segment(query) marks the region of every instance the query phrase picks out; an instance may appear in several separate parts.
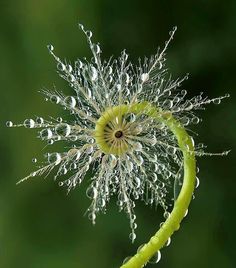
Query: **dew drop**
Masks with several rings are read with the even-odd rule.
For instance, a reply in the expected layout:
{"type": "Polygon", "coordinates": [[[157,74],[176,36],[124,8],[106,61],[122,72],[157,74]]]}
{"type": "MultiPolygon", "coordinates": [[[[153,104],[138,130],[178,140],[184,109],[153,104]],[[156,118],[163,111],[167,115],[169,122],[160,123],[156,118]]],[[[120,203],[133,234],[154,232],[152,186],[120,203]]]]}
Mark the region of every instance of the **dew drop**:
{"type": "Polygon", "coordinates": [[[70,74],[73,70],[73,69],[71,65],[69,63],[66,67],[67,70],[70,74]]]}
{"type": "Polygon", "coordinates": [[[74,75],[70,74],[69,73],[68,78],[69,82],[70,82],[72,83],[76,80],[74,75]]]}
{"type": "Polygon", "coordinates": [[[49,44],[50,45],[47,45],[48,50],[49,50],[51,53],[54,49],[53,45],[49,44]]]}
{"type": "Polygon", "coordinates": [[[200,181],[198,177],[196,177],[195,188],[198,188],[200,184],[200,181]]]}
{"type": "Polygon", "coordinates": [[[35,121],[32,119],[26,119],[23,124],[25,126],[23,127],[29,128],[33,128],[35,125],[35,121]]]}
{"type": "Polygon", "coordinates": [[[86,31],[86,34],[89,39],[92,37],[92,32],[90,31],[86,31]]]}
{"type": "Polygon", "coordinates": [[[98,193],[96,188],[94,187],[89,187],[88,189],[87,187],[86,194],[90,199],[93,199],[97,197],[98,193]]]}
{"type": "Polygon", "coordinates": [[[129,256],[124,259],[123,264],[125,264],[133,257],[129,256]]]}
{"type": "Polygon", "coordinates": [[[97,54],[101,53],[101,49],[99,45],[95,44],[94,46],[94,50],[96,54],[97,54]]]}
{"type": "Polygon", "coordinates": [[[215,98],[217,99],[213,99],[213,103],[216,104],[220,104],[221,103],[221,99],[219,98],[215,98]]]}
{"type": "Polygon", "coordinates": [[[136,234],[133,232],[129,234],[129,237],[132,242],[136,239],[136,234]]]}
{"type": "Polygon", "coordinates": [[[7,121],[6,124],[7,127],[12,127],[13,126],[13,122],[11,121],[7,121]]]}
{"type": "Polygon", "coordinates": [[[37,117],[36,119],[36,123],[40,125],[42,125],[44,123],[44,119],[41,117],[37,117]]]}
{"type": "Polygon", "coordinates": [[[56,133],[60,136],[62,136],[66,137],[70,135],[71,129],[70,125],[69,125],[65,123],[61,123],[61,124],[56,125],[55,129],[56,133]]]}
{"type": "Polygon", "coordinates": [[[65,71],[66,68],[64,64],[60,62],[57,64],[57,69],[60,71],[65,71]]]}
{"type": "Polygon", "coordinates": [[[149,74],[148,73],[145,73],[141,74],[141,80],[142,82],[146,82],[149,78],[149,74]]]}
{"type": "Polygon", "coordinates": [[[52,95],[50,98],[50,100],[53,104],[54,103],[58,104],[60,101],[60,97],[56,95],[52,95]]]}
{"type": "Polygon", "coordinates": [[[33,163],[36,163],[37,161],[36,157],[35,159],[34,157],[32,160],[33,163]]]}
{"type": "Polygon", "coordinates": [[[135,151],[141,151],[142,149],[142,144],[139,142],[137,142],[133,144],[133,147],[135,151]]]}
{"type": "Polygon", "coordinates": [[[157,254],[156,252],[148,262],[151,264],[155,264],[159,262],[161,259],[161,252],[159,251],[157,251],[157,254]]]}
{"type": "Polygon", "coordinates": [[[49,153],[48,156],[48,162],[49,164],[53,164],[57,165],[61,162],[61,158],[62,159],[60,154],[58,153],[49,153]]]}
{"type": "Polygon", "coordinates": [[[91,79],[93,81],[97,80],[98,76],[98,73],[96,68],[92,66],[91,69],[91,74],[92,72],[91,79]]]}
{"type": "Polygon", "coordinates": [[[168,247],[169,246],[171,242],[171,239],[170,236],[166,242],[165,247],[168,247]]]}
{"type": "Polygon", "coordinates": [[[41,139],[43,140],[50,139],[53,135],[52,131],[50,130],[52,129],[45,129],[41,130],[39,134],[41,139]]]}
{"type": "Polygon", "coordinates": [[[76,99],[72,96],[67,96],[64,101],[65,101],[65,103],[68,107],[73,108],[76,106],[76,99]]]}

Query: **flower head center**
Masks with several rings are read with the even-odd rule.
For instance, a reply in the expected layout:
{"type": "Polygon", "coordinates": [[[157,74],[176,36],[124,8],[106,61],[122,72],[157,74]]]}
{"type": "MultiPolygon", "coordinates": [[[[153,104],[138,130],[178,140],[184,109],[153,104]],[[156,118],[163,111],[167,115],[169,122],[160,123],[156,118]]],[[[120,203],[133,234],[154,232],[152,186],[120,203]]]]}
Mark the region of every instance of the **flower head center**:
{"type": "Polygon", "coordinates": [[[119,130],[115,132],[115,137],[119,139],[120,138],[123,136],[123,132],[120,130],[119,130]]]}

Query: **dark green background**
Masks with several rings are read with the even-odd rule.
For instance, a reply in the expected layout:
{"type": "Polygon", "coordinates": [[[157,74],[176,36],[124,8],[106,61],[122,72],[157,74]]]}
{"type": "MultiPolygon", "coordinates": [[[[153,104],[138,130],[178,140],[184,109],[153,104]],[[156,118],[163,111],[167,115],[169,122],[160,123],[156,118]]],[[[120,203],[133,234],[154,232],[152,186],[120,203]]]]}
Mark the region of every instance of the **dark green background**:
{"type": "Polygon", "coordinates": [[[113,1],[109,0],[56,0],[21,0],[0,0],[0,80],[1,84],[0,113],[0,162],[1,168],[0,191],[0,268],[93,268],[118,268],[124,257],[134,253],[138,245],[145,242],[158,227],[161,220],[162,210],[156,211],[138,202],[136,208],[138,219],[137,239],[133,245],[128,238],[129,224],[124,214],[119,212],[113,201],[109,206],[108,213],[98,217],[97,223],[94,227],[84,214],[89,204],[85,191],[88,181],[79,189],[74,190],[69,196],[49,177],[45,180],[40,177],[16,187],[15,182],[33,170],[32,157],[43,155],[44,144],[36,139],[36,131],[24,129],[6,129],[5,120],[20,122],[35,115],[50,116],[57,116],[64,112],[57,107],[45,102],[37,91],[45,86],[49,88],[54,85],[68,93],[71,89],[56,75],[54,62],[47,52],[46,45],[51,42],[59,55],[72,61],[78,57],[91,56],[84,37],[77,27],[78,20],[94,32],[94,39],[101,43],[106,58],[112,54],[116,56],[125,47],[133,60],[151,54],[168,38],[168,32],[177,24],[178,30],[174,40],[168,50],[168,66],[175,77],[189,72],[191,76],[184,86],[192,96],[202,91],[211,98],[230,92],[231,97],[218,106],[211,104],[207,110],[199,113],[205,121],[193,129],[199,133],[195,140],[208,144],[208,151],[217,152],[231,148],[233,152],[227,157],[205,157],[198,160],[200,171],[199,177],[201,182],[187,217],[182,224],[180,230],[173,236],[170,247],[162,250],[162,261],[157,265],[148,265],[147,267],[231,268],[236,267],[235,228],[236,224],[235,205],[235,183],[236,111],[235,107],[236,17],[236,0],[212,1],[128,0],[113,1]]]}

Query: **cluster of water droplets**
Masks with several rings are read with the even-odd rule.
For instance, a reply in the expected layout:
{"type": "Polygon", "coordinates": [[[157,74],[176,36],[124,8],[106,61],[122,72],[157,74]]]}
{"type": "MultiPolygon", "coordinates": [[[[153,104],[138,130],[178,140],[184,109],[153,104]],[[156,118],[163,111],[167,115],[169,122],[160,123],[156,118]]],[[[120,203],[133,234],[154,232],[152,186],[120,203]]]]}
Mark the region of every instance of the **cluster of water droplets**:
{"type": "MultiPolygon", "coordinates": [[[[65,152],[52,152],[45,154],[45,160],[42,166],[35,157],[31,161],[40,167],[21,180],[22,181],[35,176],[47,176],[52,169],[56,169],[55,179],[59,180],[59,185],[67,187],[68,191],[82,182],[88,170],[92,167],[93,173],[91,183],[86,193],[91,200],[91,205],[88,210],[89,217],[95,224],[96,216],[100,212],[105,213],[107,205],[112,195],[116,195],[119,210],[126,212],[130,221],[131,232],[129,236],[133,242],[136,237],[135,231],[137,227],[135,211],[135,200],[141,199],[148,205],[154,206],[161,205],[167,219],[170,208],[182,185],[183,165],[183,156],[175,136],[161,120],[150,118],[148,110],[137,113],[127,112],[122,118],[128,127],[124,131],[126,135],[125,141],[129,149],[123,155],[105,154],[95,142],[94,131],[97,121],[108,108],[125,104],[129,106],[141,102],[148,102],[161,111],[172,114],[177,121],[184,126],[201,123],[201,119],[193,113],[199,109],[204,109],[206,104],[220,104],[222,99],[230,96],[228,95],[211,99],[206,97],[201,93],[197,96],[187,99],[187,91],[179,88],[189,75],[179,79],[173,80],[165,68],[165,56],[167,48],[174,35],[176,27],[169,34],[169,40],[165,42],[163,49],[159,49],[155,55],[140,61],[136,67],[129,60],[127,53],[125,49],[117,59],[101,60],[101,45],[92,41],[92,32],[85,29],[83,25],[79,25],[81,30],[85,33],[93,58],[89,61],[85,58],[76,60],[74,64],[60,59],[55,53],[54,46],[48,45],[49,52],[55,60],[58,73],[69,85],[73,90],[72,94],[67,96],[57,90],[42,90],[46,100],[60,106],[71,115],[71,119],[67,121],[60,117],[48,120],[40,117],[26,119],[20,124],[15,124],[11,121],[6,122],[7,127],[23,127],[38,130],[38,137],[49,146],[61,141],[66,142],[65,152]],[[66,179],[62,179],[67,174],[66,179]],[[170,194],[174,198],[169,198],[170,194]]],[[[200,155],[215,155],[211,153],[205,153],[205,146],[201,144],[195,144],[195,154],[200,155]]],[[[160,251],[154,259],[156,263],[160,260],[160,251]]],[[[200,180],[196,179],[196,188],[200,180]]],[[[225,155],[228,151],[219,154],[225,155]]]]}

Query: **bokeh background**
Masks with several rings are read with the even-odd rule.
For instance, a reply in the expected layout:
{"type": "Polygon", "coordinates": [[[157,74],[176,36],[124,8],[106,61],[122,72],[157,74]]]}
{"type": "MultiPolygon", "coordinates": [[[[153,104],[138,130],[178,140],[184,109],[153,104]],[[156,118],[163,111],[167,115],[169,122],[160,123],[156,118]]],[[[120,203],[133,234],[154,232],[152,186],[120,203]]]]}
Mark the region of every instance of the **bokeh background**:
{"type": "Polygon", "coordinates": [[[26,129],[10,129],[5,127],[5,121],[21,122],[25,119],[37,115],[57,117],[64,112],[57,107],[46,101],[37,91],[43,87],[51,88],[54,84],[69,93],[69,88],[56,74],[55,65],[46,48],[47,43],[52,43],[60,56],[72,61],[79,57],[91,57],[83,34],[77,29],[78,20],[94,32],[94,39],[101,43],[104,57],[117,56],[122,49],[126,48],[132,60],[153,54],[158,46],[163,45],[168,36],[168,32],[177,24],[178,30],[174,40],[169,47],[167,64],[174,77],[190,72],[190,79],[183,84],[190,96],[203,91],[209,98],[230,93],[232,97],[223,101],[221,105],[210,105],[207,110],[200,113],[204,121],[193,129],[199,133],[195,140],[207,143],[209,152],[220,152],[227,149],[233,149],[229,157],[206,157],[198,159],[200,184],[187,216],[181,226],[180,230],[173,236],[171,246],[162,250],[162,260],[156,265],[147,265],[147,267],[174,268],[186,267],[197,268],[201,267],[228,268],[236,267],[235,227],[236,223],[235,200],[236,160],[235,156],[236,142],[236,103],[235,99],[236,43],[236,1],[232,0],[221,1],[211,0],[188,1],[154,0],[121,0],[117,1],[101,0],[43,0],[39,1],[27,0],[0,0],[0,7],[0,162],[1,171],[0,182],[0,267],[5,268],[93,268],[118,268],[125,257],[133,254],[139,245],[145,242],[154,233],[162,219],[162,209],[154,210],[137,202],[136,211],[138,219],[137,239],[133,245],[128,238],[129,224],[124,213],[119,213],[114,201],[109,205],[108,214],[98,216],[97,223],[94,227],[84,214],[89,204],[85,191],[88,181],[67,196],[65,190],[59,187],[50,176],[46,179],[36,178],[19,186],[15,186],[15,182],[33,170],[32,158],[41,156],[45,151],[43,143],[36,139],[36,132],[26,129]]]}

